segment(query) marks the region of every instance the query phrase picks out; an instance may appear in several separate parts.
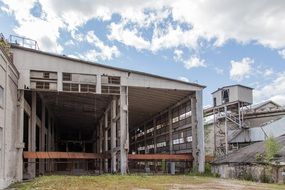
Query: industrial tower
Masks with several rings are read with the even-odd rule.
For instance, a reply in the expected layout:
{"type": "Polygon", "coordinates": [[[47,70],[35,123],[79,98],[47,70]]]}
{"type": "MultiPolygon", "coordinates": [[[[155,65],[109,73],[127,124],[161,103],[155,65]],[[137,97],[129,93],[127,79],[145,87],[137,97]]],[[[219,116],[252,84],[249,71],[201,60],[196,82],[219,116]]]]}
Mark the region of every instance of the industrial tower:
{"type": "Polygon", "coordinates": [[[244,119],[244,112],[248,109],[248,106],[252,104],[253,99],[252,92],[253,89],[249,87],[241,85],[233,85],[229,86],[226,86],[219,89],[212,93],[213,99],[213,106],[214,128],[214,145],[215,149],[214,152],[214,156],[217,157],[222,156],[227,154],[231,151],[237,148],[231,141],[248,127],[244,119]]]}

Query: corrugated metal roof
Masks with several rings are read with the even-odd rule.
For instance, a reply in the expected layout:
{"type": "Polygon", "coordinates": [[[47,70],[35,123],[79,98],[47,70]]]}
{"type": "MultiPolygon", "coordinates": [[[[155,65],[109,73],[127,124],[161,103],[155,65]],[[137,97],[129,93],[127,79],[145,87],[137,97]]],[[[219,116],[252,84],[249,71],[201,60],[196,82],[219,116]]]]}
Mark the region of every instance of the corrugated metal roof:
{"type": "Polygon", "coordinates": [[[265,125],[261,127],[257,127],[246,129],[235,138],[231,141],[231,143],[244,142],[253,142],[262,141],[266,139],[266,136],[278,137],[285,134],[285,117],[282,117],[282,118],[269,122],[265,125]]]}
{"type": "Polygon", "coordinates": [[[276,105],[276,107],[282,107],[280,105],[275,102],[274,102],[271,100],[266,100],[268,101],[264,101],[253,105],[251,105],[250,109],[253,110],[255,110],[264,106],[270,103],[276,105]]]}
{"type": "MultiPolygon", "coordinates": [[[[258,163],[259,163],[256,159],[256,155],[259,154],[264,154],[265,150],[265,141],[261,141],[263,142],[258,142],[248,146],[235,151],[227,155],[217,159],[212,163],[215,165],[233,163],[245,164],[258,163]]],[[[280,162],[285,162],[285,135],[276,138],[277,142],[281,145],[281,148],[279,152],[278,153],[278,157],[273,161],[280,162]]]]}

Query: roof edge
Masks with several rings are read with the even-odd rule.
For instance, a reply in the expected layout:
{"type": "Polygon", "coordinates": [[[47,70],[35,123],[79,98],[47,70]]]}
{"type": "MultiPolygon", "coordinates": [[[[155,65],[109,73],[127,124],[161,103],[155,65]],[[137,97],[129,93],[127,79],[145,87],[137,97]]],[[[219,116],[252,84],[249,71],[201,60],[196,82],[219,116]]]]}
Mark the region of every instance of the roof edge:
{"type": "Polygon", "coordinates": [[[153,74],[139,71],[127,69],[106,65],[100,63],[88,61],[80,59],[70,57],[53,53],[33,49],[25,47],[11,43],[11,45],[10,43],[12,49],[20,49],[26,51],[32,52],[55,57],[67,60],[74,61],[78,62],[95,66],[98,66],[110,69],[113,69],[125,72],[127,72],[144,75],[147,76],[158,78],[168,80],[194,86],[202,88],[206,88],[206,86],[205,85],[201,85],[197,83],[195,83],[187,82],[176,79],[170,78],[163,76],[153,74]]]}
{"type": "Polygon", "coordinates": [[[236,86],[242,87],[253,90],[254,88],[239,84],[235,84],[231,85],[223,86],[224,87],[219,88],[210,94],[213,94],[220,90],[222,90],[222,89],[236,86]]]}

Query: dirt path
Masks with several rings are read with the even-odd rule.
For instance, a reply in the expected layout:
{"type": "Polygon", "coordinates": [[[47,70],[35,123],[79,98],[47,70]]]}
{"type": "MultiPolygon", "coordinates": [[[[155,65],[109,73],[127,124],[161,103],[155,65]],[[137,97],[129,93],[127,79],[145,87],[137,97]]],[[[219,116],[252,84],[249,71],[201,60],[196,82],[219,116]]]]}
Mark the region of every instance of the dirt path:
{"type": "Polygon", "coordinates": [[[187,189],[196,190],[245,190],[243,189],[250,190],[270,190],[273,188],[264,187],[261,185],[250,185],[245,183],[243,184],[236,184],[231,181],[227,180],[220,179],[213,182],[201,184],[171,184],[172,187],[168,190],[189,190],[187,189]]]}

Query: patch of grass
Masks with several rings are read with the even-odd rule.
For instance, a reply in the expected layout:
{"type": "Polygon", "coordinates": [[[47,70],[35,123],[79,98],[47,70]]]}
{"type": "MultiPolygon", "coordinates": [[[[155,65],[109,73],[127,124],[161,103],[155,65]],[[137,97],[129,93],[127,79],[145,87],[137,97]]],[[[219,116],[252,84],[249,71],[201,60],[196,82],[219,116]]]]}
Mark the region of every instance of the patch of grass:
{"type": "Polygon", "coordinates": [[[233,180],[226,180],[210,177],[193,176],[185,175],[177,175],[173,176],[167,175],[127,175],[123,176],[119,175],[102,175],[98,176],[45,176],[36,178],[30,181],[21,183],[17,183],[11,186],[11,188],[15,188],[21,190],[37,189],[46,190],[62,190],[66,189],[73,190],[106,190],[110,189],[125,190],[130,190],[149,189],[154,190],[177,189],[211,189],[215,188],[220,189],[229,189],[233,185],[241,189],[260,189],[284,189],[285,187],[284,185],[269,184],[264,184],[249,182],[233,180]]]}
{"type": "Polygon", "coordinates": [[[213,173],[212,173],[211,169],[211,165],[208,163],[206,163],[205,166],[205,172],[203,173],[198,172],[198,168],[197,167],[193,167],[192,171],[188,174],[191,176],[197,176],[212,177],[220,177],[219,174],[213,173]]]}

